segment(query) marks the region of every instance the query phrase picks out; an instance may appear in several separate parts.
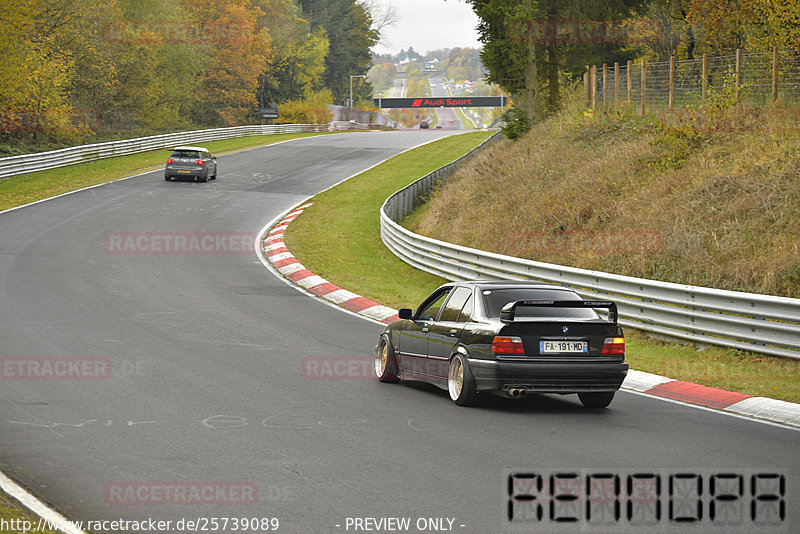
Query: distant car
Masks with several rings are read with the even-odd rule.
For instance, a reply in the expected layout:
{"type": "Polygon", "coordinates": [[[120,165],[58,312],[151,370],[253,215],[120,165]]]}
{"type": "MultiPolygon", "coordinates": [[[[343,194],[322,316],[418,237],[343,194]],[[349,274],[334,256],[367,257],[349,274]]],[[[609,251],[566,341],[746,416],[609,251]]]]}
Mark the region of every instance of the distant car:
{"type": "Polygon", "coordinates": [[[617,307],[612,301],[585,301],[577,293],[565,287],[528,282],[473,281],[447,283],[435,290],[415,311],[405,308],[398,311],[399,320],[387,326],[380,336],[376,347],[375,374],[381,382],[397,382],[401,379],[428,382],[448,391],[451,399],[458,405],[473,405],[481,394],[490,393],[509,398],[520,398],[532,393],[577,394],[586,408],[604,408],[610,404],[626,376],[629,367],[624,358],[625,344],[623,332],[617,321],[617,307]],[[602,318],[594,309],[608,309],[608,319],[602,318]]]}
{"type": "Polygon", "coordinates": [[[218,170],[215,156],[211,155],[208,149],[202,147],[180,146],[174,148],[166,164],[165,171],[165,180],[170,181],[177,178],[184,178],[204,182],[210,179],[212,180],[217,178],[218,170]]]}
{"type": "Polygon", "coordinates": [[[430,128],[429,124],[427,120],[421,120],[419,124],[420,129],[428,129],[430,128]]]}

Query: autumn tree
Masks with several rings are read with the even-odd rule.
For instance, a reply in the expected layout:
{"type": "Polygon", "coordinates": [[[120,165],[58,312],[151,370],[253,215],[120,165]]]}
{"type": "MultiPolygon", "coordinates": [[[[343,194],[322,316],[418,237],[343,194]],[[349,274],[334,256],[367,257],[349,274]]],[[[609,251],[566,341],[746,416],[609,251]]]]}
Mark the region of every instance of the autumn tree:
{"type": "MultiPolygon", "coordinates": [[[[379,41],[379,31],[373,27],[373,18],[367,6],[356,0],[298,0],[304,15],[311,23],[314,29],[323,28],[330,44],[329,50],[325,62],[325,71],[323,77],[324,86],[332,91],[336,103],[343,103],[349,97],[350,75],[366,75],[371,65],[371,49],[379,41]]],[[[368,83],[359,83],[360,93],[372,95],[372,89],[368,83]]]]}

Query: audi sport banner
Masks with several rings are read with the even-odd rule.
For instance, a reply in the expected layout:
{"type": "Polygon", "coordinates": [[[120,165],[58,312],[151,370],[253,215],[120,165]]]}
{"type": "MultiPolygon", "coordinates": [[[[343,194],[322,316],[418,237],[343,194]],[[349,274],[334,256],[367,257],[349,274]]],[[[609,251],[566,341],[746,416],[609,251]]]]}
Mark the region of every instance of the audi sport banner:
{"type": "Polygon", "coordinates": [[[503,107],[507,104],[504,96],[486,97],[475,97],[461,96],[459,97],[438,97],[416,98],[390,98],[374,99],[375,105],[384,108],[419,108],[458,107],[503,107]]]}

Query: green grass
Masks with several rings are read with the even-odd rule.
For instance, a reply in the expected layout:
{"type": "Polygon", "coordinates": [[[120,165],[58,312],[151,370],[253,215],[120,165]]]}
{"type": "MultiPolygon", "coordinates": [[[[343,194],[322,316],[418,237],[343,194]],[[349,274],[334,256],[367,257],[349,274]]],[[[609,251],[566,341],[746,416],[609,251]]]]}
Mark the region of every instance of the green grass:
{"type": "Polygon", "coordinates": [[[745,394],[767,397],[796,403],[800,402],[800,361],[768,356],[715,346],[699,348],[692,344],[682,344],[657,340],[631,329],[626,329],[626,358],[631,368],[638,370],[745,394]]]}
{"type": "MultiPolygon", "coordinates": [[[[54,169],[10,177],[0,181],[0,211],[40,200],[90,186],[108,182],[136,174],[163,168],[169,152],[163,149],[133,155],[111,158],[54,169]]],[[[275,143],[287,140],[325,134],[307,133],[297,133],[246,137],[201,143],[214,154],[222,154],[275,143]]]]}
{"type": "MultiPolygon", "coordinates": [[[[30,522],[30,528],[27,532],[39,532],[45,534],[56,534],[55,531],[46,529],[40,530],[34,530],[37,526],[39,519],[36,515],[31,513],[4,492],[0,491],[0,518],[14,525],[20,525],[20,522],[30,522]]],[[[7,529],[0,529],[0,534],[16,534],[23,531],[23,528],[13,530],[7,529]]]]}
{"type": "MultiPolygon", "coordinates": [[[[378,210],[389,195],[435,168],[451,161],[489,135],[481,132],[448,138],[401,155],[326,192],[314,197],[312,206],[289,226],[285,239],[288,247],[306,267],[335,284],[385,305],[395,307],[415,307],[444,280],[413,268],[393,255],[380,241],[378,210]]],[[[717,347],[698,348],[693,345],[661,341],[630,329],[626,329],[628,363],[635,369],[732,391],[800,403],[800,362],[717,347]]],[[[402,222],[405,227],[413,226],[414,221],[424,217],[430,206],[426,203],[402,222]]]]}
{"type": "Polygon", "coordinates": [[[288,247],[308,269],[342,287],[388,306],[398,307],[415,306],[444,280],[417,270],[397,259],[382,243],[379,233],[379,209],[388,196],[415,180],[456,159],[488,138],[494,132],[478,132],[452,136],[399,155],[379,166],[355,177],[334,188],[314,197],[312,206],[290,226],[285,238],[288,247]]]}

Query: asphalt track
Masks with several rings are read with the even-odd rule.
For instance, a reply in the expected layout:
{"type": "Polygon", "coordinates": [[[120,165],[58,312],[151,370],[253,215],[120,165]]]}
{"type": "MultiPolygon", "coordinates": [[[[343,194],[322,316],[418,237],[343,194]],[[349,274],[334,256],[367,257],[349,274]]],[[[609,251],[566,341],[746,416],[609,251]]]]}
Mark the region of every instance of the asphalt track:
{"type": "MultiPolygon", "coordinates": [[[[465,127],[463,123],[456,113],[454,108],[437,108],[434,110],[438,120],[437,124],[444,129],[462,129],[465,127]]],[[[452,96],[445,86],[443,77],[431,75],[428,80],[433,86],[430,88],[431,96],[436,97],[447,97],[452,96]]]]}
{"type": "MultiPolygon", "coordinates": [[[[232,253],[220,245],[210,254],[110,253],[109,237],[147,232],[169,235],[253,233],[310,195],[407,148],[449,133],[434,131],[341,134],[300,140],[219,158],[220,180],[203,184],[166,182],[159,171],[0,214],[0,358],[4,362],[48,358],[111,361],[112,376],[77,380],[15,379],[5,374],[0,382],[0,468],[73,520],[278,517],[281,533],[354,532],[347,518],[411,517],[411,532],[445,530],[416,530],[417,518],[450,518],[455,533],[506,531],[508,471],[564,472],[574,470],[613,472],[698,473],[707,479],[714,473],[783,473],[786,478],[786,519],[775,529],[744,524],[713,531],[714,524],[669,524],[666,510],[651,532],[796,532],[800,521],[800,431],[622,391],[607,411],[585,411],[575,397],[532,396],[520,402],[493,399],[474,409],[458,408],[443,391],[418,384],[380,384],[359,371],[371,355],[381,327],[306,297],[268,272],[253,252],[232,253]],[[225,483],[258,490],[256,503],[231,506],[220,493],[213,504],[166,504],[151,497],[121,505],[113,492],[125,487],[213,486],[225,483]],[[345,377],[309,373],[335,360],[353,365],[345,377]]],[[[556,524],[546,518],[514,527],[523,532],[649,532],[624,522],[601,528],[556,524]]]]}

